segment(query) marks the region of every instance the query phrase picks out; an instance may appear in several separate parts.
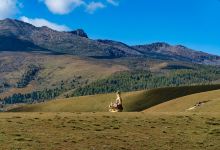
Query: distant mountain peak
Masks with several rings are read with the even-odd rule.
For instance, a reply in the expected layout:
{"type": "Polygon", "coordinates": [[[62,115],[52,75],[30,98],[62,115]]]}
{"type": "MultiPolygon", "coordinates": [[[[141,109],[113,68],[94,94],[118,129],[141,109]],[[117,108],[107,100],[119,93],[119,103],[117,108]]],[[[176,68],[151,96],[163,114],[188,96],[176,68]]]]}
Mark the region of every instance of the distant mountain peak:
{"type": "Polygon", "coordinates": [[[171,45],[167,43],[163,42],[156,42],[148,45],[151,45],[149,46],[160,47],[170,47],[171,45]]]}
{"type": "Polygon", "coordinates": [[[79,29],[69,32],[78,36],[88,38],[88,36],[86,32],[82,29],[79,29]]]}
{"type": "Polygon", "coordinates": [[[95,40],[89,39],[87,33],[82,29],[78,29],[74,31],[68,32],[61,32],[53,30],[47,27],[36,27],[28,23],[17,20],[6,18],[8,19],[0,20],[0,51],[47,51],[56,53],[69,54],[80,56],[87,56],[97,58],[107,58],[132,57],[142,57],[155,59],[160,60],[182,61],[203,64],[207,64],[220,65],[220,57],[202,52],[193,50],[184,46],[180,45],[176,45],[174,46],[164,42],[158,42],[150,44],[142,45],[131,46],[118,41],[106,40],[95,40]]]}
{"type": "MultiPolygon", "coordinates": [[[[13,24],[11,23],[16,24],[28,24],[28,23],[15,19],[5,18],[7,19],[1,20],[0,21],[1,22],[8,24],[13,24]]],[[[30,24],[29,23],[29,25],[30,25],[30,24]]]]}
{"type": "Polygon", "coordinates": [[[6,18],[1,21],[8,22],[13,20],[9,18],[8,18],[6,18]]]}
{"type": "Polygon", "coordinates": [[[15,25],[17,21],[18,20],[14,20],[12,19],[7,18],[3,20],[1,20],[1,24],[8,25],[15,25]]]}
{"type": "Polygon", "coordinates": [[[13,22],[18,20],[15,19],[6,18],[0,21],[7,22],[13,22]]]}
{"type": "Polygon", "coordinates": [[[187,47],[182,45],[176,45],[177,48],[187,49],[187,47]]]}

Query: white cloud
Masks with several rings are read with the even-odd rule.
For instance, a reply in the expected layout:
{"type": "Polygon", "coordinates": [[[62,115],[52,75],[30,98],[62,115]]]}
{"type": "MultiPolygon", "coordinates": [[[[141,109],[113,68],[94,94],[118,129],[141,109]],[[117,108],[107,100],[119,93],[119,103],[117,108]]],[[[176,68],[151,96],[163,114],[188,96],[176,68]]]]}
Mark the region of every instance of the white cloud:
{"type": "Polygon", "coordinates": [[[99,2],[95,2],[93,1],[89,3],[86,7],[86,11],[90,13],[91,14],[93,14],[97,9],[101,9],[106,7],[103,3],[99,2]]]}
{"type": "Polygon", "coordinates": [[[0,19],[4,19],[10,17],[11,17],[17,13],[18,11],[18,7],[22,5],[21,4],[20,2],[19,4],[17,0],[1,0],[0,3],[0,19]]]}
{"type": "Polygon", "coordinates": [[[85,4],[86,3],[82,0],[41,0],[39,1],[44,1],[45,4],[51,12],[55,14],[59,14],[62,15],[67,14],[74,10],[75,8],[80,7],[80,6],[85,4]]]}
{"type": "MultiPolygon", "coordinates": [[[[102,0],[97,1],[87,0],[88,1],[84,0],[39,0],[37,1],[43,2],[52,13],[62,15],[69,14],[71,12],[75,9],[79,7],[84,7],[87,13],[93,14],[97,9],[102,9],[106,7],[101,1],[102,0]]],[[[106,3],[116,6],[120,5],[119,4],[118,0],[106,0],[106,3]]]]}
{"type": "Polygon", "coordinates": [[[47,26],[48,27],[55,30],[60,31],[68,31],[71,29],[66,26],[64,25],[59,25],[55,23],[49,21],[45,19],[39,18],[33,18],[35,19],[28,18],[24,16],[23,15],[20,19],[20,20],[25,22],[28,23],[29,23],[37,27],[47,26]]]}
{"type": "Polygon", "coordinates": [[[107,2],[115,6],[119,6],[119,2],[118,2],[114,0],[107,0],[107,2]]]}

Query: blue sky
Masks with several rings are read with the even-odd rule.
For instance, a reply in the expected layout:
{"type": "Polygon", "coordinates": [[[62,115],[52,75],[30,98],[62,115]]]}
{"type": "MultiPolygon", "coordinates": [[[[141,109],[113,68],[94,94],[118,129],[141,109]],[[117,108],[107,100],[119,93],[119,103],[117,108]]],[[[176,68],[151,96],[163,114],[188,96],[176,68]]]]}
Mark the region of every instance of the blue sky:
{"type": "Polygon", "coordinates": [[[131,45],[151,43],[160,41],[172,44],[181,44],[194,49],[220,55],[220,0],[135,0],[57,0],[1,0],[0,7],[0,20],[7,17],[19,19],[33,24],[37,26],[47,25],[58,30],[73,30],[79,28],[83,28],[92,39],[110,39],[124,42],[131,45]]]}

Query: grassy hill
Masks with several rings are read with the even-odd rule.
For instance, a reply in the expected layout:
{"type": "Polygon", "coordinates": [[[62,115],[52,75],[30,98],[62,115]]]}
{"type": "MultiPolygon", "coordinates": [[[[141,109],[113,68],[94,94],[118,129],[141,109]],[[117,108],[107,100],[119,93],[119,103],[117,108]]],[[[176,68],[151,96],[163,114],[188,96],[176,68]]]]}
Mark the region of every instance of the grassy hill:
{"type": "MultiPolygon", "coordinates": [[[[131,112],[142,111],[146,109],[168,101],[176,98],[192,94],[219,89],[220,89],[220,85],[203,85],[199,86],[188,86],[182,87],[162,88],[150,90],[124,93],[122,95],[124,106],[124,111],[129,112],[131,112]]],[[[104,112],[108,111],[108,106],[112,100],[113,102],[115,98],[115,94],[100,94],[102,95],[97,95],[78,97],[65,99],[55,100],[44,103],[28,105],[21,106],[17,108],[11,110],[11,111],[26,112],[104,112]]]]}
{"type": "Polygon", "coordinates": [[[174,113],[181,112],[220,112],[220,90],[213,90],[215,91],[211,91],[200,93],[194,94],[178,98],[161,104],[145,110],[147,112],[176,112],[174,113]],[[199,102],[203,103],[199,106],[195,107],[193,106],[197,103],[199,102]]]}
{"type": "MultiPolygon", "coordinates": [[[[62,81],[66,85],[71,86],[71,82],[79,77],[81,78],[76,80],[81,83],[81,85],[85,82],[90,82],[110,75],[113,73],[120,71],[128,70],[128,68],[119,64],[108,62],[103,61],[102,63],[95,61],[97,60],[86,58],[81,58],[69,55],[56,55],[40,53],[8,52],[1,52],[0,59],[0,90],[5,89],[0,92],[0,99],[5,97],[10,96],[16,93],[29,93],[35,91],[42,90],[46,88],[51,89],[55,88],[61,85],[62,81]],[[27,87],[21,88],[17,88],[17,84],[22,78],[22,77],[28,69],[28,66],[32,65],[32,64],[40,66],[40,69],[34,81],[30,83],[27,87]],[[9,86],[5,87],[1,86],[1,82],[5,83],[9,86]]],[[[75,89],[72,86],[71,89],[75,89]]]]}
{"type": "Polygon", "coordinates": [[[0,99],[5,101],[6,104],[25,103],[31,103],[35,101],[39,102],[56,98],[60,98],[76,96],[80,96],[111,93],[117,90],[124,92],[126,92],[163,87],[186,86],[191,85],[202,84],[219,83],[220,75],[220,68],[215,67],[170,61],[161,61],[142,58],[142,59],[129,57],[117,59],[97,59],[85,57],[85,58],[68,55],[56,55],[49,53],[34,52],[30,53],[24,52],[1,52],[0,61],[0,99]],[[38,70],[33,74],[29,71],[33,71],[36,66],[38,70]],[[22,86],[17,86],[22,83],[22,86]]]}

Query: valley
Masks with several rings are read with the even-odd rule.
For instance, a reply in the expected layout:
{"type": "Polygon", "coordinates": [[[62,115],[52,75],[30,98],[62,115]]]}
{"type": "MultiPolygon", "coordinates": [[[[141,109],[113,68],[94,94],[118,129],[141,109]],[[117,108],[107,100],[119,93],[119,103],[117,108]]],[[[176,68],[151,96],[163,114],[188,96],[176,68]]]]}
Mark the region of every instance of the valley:
{"type": "Polygon", "coordinates": [[[0,20],[0,141],[0,149],[21,150],[37,149],[54,150],[125,150],[189,150],[219,150],[220,128],[220,56],[210,54],[189,48],[182,45],[173,45],[163,42],[159,42],[135,45],[129,45],[118,41],[103,39],[93,39],[82,29],[71,31],[57,31],[45,26],[39,27],[14,19],[0,20]],[[109,104],[116,99],[115,91],[120,91],[123,105],[123,112],[117,113],[109,113],[109,104]]]}
{"type": "Polygon", "coordinates": [[[171,45],[164,42],[160,42],[142,45],[130,45],[117,41],[102,39],[90,39],[88,34],[82,29],[66,32],[62,32],[51,29],[47,27],[36,27],[30,24],[14,19],[5,19],[0,21],[0,99],[7,104],[26,103],[32,103],[45,101],[60,98],[89,95],[110,93],[119,90],[127,92],[165,87],[185,86],[203,84],[218,84],[220,77],[220,69],[219,67],[220,57],[191,49],[181,45],[171,45]]]}

